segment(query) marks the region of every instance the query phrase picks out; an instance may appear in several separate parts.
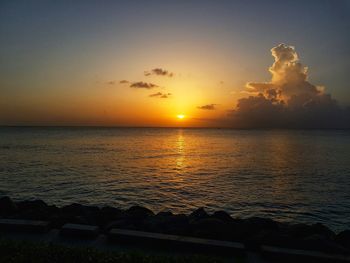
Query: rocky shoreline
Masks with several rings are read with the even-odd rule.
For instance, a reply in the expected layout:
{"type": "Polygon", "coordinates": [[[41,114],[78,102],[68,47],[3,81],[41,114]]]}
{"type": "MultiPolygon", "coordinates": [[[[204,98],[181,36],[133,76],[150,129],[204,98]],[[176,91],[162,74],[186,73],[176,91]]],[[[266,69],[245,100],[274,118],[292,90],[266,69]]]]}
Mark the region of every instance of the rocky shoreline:
{"type": "Polygon", "coordinates": [[[253,248],[262,245],[271,245],[288,248],[319,251],[327,253],[344,254],[350,254],[350,229],[337,233],[320,223],[310,225],[304,224],[290,224],[278,222],[268,218],[255,217],[244,219],[234,218],[224,211],[217,211],[209,215],[203,208],[199,208],[188,215],[182,214],[174,214],[170,212],[161,212],[156,214],[144,207],[134,206],[126,210],[110,207],[87,206],[75,203],[61,207],[47,204],[41,200],[15,202],[8,197],[1,197],[0,202],[0,218],[42,220],[49,221],[52,228],[60,228],[67,223],[73,223],[99,226],[103,233],[107,233],[110,229],[115,228],[137,230],[177,235],[199,237],[219,240],[238,241],[253,248]]]}

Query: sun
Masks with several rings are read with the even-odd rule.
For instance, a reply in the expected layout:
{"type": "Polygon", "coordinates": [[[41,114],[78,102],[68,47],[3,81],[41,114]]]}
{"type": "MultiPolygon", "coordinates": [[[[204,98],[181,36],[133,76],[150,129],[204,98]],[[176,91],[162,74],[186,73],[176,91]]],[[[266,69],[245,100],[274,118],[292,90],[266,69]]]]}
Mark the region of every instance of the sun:
{"type": "Polygon", "coordinates": [[[181,120],[185,118],[185,115],[181,114],[179,114],[178,113],[177,118],[181,120]]]}

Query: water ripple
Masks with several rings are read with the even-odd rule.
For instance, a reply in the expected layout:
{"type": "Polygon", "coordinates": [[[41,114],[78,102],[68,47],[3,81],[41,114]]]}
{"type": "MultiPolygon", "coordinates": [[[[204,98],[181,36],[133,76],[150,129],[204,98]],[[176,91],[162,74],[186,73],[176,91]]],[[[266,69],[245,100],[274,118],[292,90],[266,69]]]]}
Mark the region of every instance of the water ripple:
{"type": "Polygon", "coordinates": [[[0,128],[0,196],[9,195],[16,199],[41,198],[52,204],[62,205],[75,202],[97,205],[112,205],[124,208],[136,204],[147,206],[155,211],[168,210],[178,213],[187,213],[200,206],[206,207],[207,211],[225,210],[238,217],[259,216],[271,217],[281,221],[314,223],[319,222],[324,223],[336,230],[350,228],[350,163],[347,158],[350,154],[350,131],[244,131],[204,129],[126,129],[78,128],[0,128]]]}

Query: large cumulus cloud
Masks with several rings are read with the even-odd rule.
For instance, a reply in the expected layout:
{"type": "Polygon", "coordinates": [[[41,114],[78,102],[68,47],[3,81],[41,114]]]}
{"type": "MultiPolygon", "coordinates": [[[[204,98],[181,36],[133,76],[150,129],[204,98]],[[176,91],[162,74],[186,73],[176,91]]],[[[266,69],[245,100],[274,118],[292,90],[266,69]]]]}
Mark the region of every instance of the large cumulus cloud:
{"type": "Polygon", "coordinates": [[[308,68],[301,64],[294,47],[283,44],[281,44],[271,49],[272,56],[274,57],[274,64],[268,69],[272,75],[271,81],[262,83],[258,82],[247,82],[245,92],[250,96],[238,100],[237,106],[235,110],[231,111],[232,123],[234,127],[241,128],[345,128],[350,127],[349,109],[342,109],[333,98],[329,94],[325,93],[324,88],[311,84],[307,79],[308,68]]]}

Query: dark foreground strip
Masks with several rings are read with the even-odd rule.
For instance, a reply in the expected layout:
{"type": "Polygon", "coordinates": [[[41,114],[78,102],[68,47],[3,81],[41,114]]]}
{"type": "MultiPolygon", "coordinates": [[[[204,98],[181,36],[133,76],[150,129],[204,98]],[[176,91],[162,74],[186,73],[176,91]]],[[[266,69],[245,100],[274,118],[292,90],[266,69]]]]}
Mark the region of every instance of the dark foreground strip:
{"type": "Polygon", "coordinates": [[[191,250],[199,249],[203,251],[203,249],[210,250],[215,250],[225,252],[243,252],[245,246],[241,243],[206,239],[164,234],[130,230],[120,229],[112,229],[109,234],[109,239],[113,241],[118,241],[132,243],[138,243],[143,245],[172,246],[173,249],[179,248],[183,248],[191,250]]]}
{"type": "Polygon", "coordinates": [[[262,254],[270,257],[271,256],[274,258],[286,258],[298,260],[302,259],[304,260],[308,259],[312,260],[316,260],[316,262],[350,262],[350,256],[348,255],[334,255],[316,251],[310,251],[294,249],[283,248],[271,246],[267,246],[263,245],[265,246],[261,246],[261,250],[262,254]]]}
{"type": "Polygon", "coordinates": [[[44,233],[48,231],[49,229],[49,222],[45,221],[30,220],[12,219],[0,219],[0,229],[4,231],[20,231],[27,232],[40,233],[44,233]]]}
{"type": "MultiPolygon", "coordinates": [[[[216,252],[232,254],[245,253],[250,253],[242,243],[198,238],[148,232],[120,229],[112,229],[108,235],[108,240],[113,241],[117,241],[123,244],[139,245],[157,248],[162,247],[172,248],[170,250],[184,249],[189,251],[209,252],[216,252]]],[[[268,259],[278,259],[272,262],[285,262],[286,259],[289,262],[350,262],[350,255],[333,254],[321,253],[323,252],[283,248],[263,245],[259,250],[262,256],[268,259]]],[[[4,232],[27,232],[36,234],[39,233],[45,233],[49,230],[50,222],[33,220],[9,219],[0,219],[0,230],[4,232]]],[[[66,224],[60,229],[60,234],[64,236],[94,239],[99,236],[99,229],[97,226],[74,224],[66,224]]]]}

